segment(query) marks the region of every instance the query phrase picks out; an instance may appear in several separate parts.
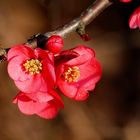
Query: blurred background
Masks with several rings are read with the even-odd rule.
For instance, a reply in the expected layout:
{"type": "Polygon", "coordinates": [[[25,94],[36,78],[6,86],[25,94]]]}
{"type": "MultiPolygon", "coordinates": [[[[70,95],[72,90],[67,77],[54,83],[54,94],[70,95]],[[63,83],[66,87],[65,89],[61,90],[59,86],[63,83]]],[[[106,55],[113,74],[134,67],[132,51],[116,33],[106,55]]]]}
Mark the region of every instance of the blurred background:
{"type": "MultiPolygon", "coordinates": [[[[128,26],[128,21],[130,13],[140,4],[140,0],[133,0],[133,2],[128,4],[120,3],[116,3],[108,8],[89,25],[86,29],[92,40],[84,43],[76,33],[71,34],[65,38],[65,49],[71,48],[79,44],[84,44],[95,49],[97,58],[100,60],[103,71],[102,79],[100,81],[97,85],[95,90],[91,93],[89,99],[83,102],[76,102],[63,96],[62,97],[65,103],[65,107],[54,120],[48,120],[42,119],[36,116],[27,116],[22,114],[18,109],[16,105],[12,104],[12,100],[18,91],[12,80],[8,77],[7,70],[7,62],[0,63],[0,140],[140,140],[140,30],[130,30],[128,26]]],[[[62,0],[0,0],[0,42],[1,46],[6,48],[11,47],[16,44],[20,44],[26,41],[31,35],[51,31],[79,16],[81,12],[89,6],[94,0],[68,0],[70,1],[62,0]]]]}

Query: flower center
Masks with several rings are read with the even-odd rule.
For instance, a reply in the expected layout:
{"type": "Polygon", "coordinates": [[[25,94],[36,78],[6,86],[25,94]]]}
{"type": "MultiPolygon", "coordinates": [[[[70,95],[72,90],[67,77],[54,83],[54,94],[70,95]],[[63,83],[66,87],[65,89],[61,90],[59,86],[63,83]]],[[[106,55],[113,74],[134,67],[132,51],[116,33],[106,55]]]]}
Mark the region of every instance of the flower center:
{"type": "Polygon", "coordinates": [[[26,61],[23,65],[25,69],[25,71],[32,75],[37,74],[39,74],[42,70],[42,63],[37,59],[29,59],[31,60],[26,60],[26,61]]]}
{"type": "Polygon", "coordinates": [[[72,67],[68,67],[65,69],[64,76],[65,80],[70,83],[72,82],[76,82],[78,79],[80,75],[80,72],[78,67],[76,66],[72,67]]]}

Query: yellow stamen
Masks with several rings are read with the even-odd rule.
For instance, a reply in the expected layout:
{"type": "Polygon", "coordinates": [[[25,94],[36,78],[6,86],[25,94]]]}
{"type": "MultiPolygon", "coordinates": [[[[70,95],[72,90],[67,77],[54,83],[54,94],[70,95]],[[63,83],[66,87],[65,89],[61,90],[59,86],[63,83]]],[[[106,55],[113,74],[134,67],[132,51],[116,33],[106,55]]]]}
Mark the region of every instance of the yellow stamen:
{"type": "Polygon", "coordinates": [[[77,81],[80,76],[80,72],[78,67],[76,66],[72,67],[67,67],[64,73],[64,77],[66,81],[70,83],[73,82],[77,82],[77,81]]]}
{"type": "Polygon", "coordinates": [[[25,71],[32,75],[37,74],[39,74],[42,70],[42,63],[37,59],[29,59],[31,60],[26,60],[26,61],[23,65],[25,69],[25,71]]]}

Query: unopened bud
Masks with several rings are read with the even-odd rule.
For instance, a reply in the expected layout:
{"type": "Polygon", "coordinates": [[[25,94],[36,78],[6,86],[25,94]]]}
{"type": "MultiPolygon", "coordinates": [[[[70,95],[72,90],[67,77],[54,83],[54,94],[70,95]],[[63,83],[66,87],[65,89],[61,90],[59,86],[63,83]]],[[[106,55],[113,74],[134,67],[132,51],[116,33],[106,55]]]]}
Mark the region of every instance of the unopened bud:
{"type": "Polygon", "coordinates": [[[54,35],[50,37],[47,41],[45,45],[45,49],[47,49],[53,53],[56,53],[54,54],[61,52],[62,48],[64,47],[64,43],[62,37],[61,37],[57,35],[54,35]]]}

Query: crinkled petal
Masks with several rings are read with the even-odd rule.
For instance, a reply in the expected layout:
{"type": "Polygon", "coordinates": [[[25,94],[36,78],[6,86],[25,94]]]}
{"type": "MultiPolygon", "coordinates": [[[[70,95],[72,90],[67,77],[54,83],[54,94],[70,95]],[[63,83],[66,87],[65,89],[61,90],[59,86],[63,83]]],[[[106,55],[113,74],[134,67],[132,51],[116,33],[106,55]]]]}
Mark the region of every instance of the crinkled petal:
{"type": "Polygon", "coordinates": [[[64,95],[75,100],[80,100],[78,101],[82,100],[80,101],[87,99],[88,95],[89,96],[88,92],[84,89],[82,87],[82,89],[79,87],[78,87],[74,84],[67,83],[67,82],[61,79],[60,81],[59,79],[58,86],[59,88],[64,95]]]}
{"type": "Polygon", "coordinates": [[[134,14],[130,17],[129,22],[129,26],[132,30],[133,29],[137,28],[138,19],[136,14],[134,14]]]}
{"type": "Polygon", "coordinates": [[[43,65],[42,78],[43,76],[49,86],[52,86],[50,87],[54,86],[55,82],[56,82],[56,78],[54,66],[53,64],[47,63],[47,61],[45,58],[42,62],[43,65]]]}
{"type": "Polygon", "coordinates": [[[47,102],[54,99],[54,98],[50,93],[44,92],[39,92],[35,93],[29,93],[25,95],[27,96],[33,100],[41,103],[46,102],[47,102]]]}
{"type": "Polygon", "coordinates": [[[61,98],[55,90],[50,90],[49,93],[50,94],[53,96],[54,100],[53,100],[59,109],[60,108],[64,108],[64,104],[61,98]]]}
{"type": "Polygon", "coordinates": [[[25,60],[29,58],[34,57],[33,49],[28,47],[29,46],[22,45],[18,45],[12,48],[8,51],[8,55],[7,58],[8,56],[8,61],[9,61],[14,57],[19,56],[24,58],[25,60]]]}
{"type": "Polygon", "coordinates": [[[77,93],[77,87],[73,84],[68,83],[68,82],[63,80],[63,79],[60,78],[57,83],[58,86],[62,93],[66,96],[70,98],[74,98],[76,93],[77,93]]]}
{"type": "Polygon", "coordinates": [[[19,56],[18,57],[14,57],[10,62],[9,60],[8,67],[8,73],[11,78],[16,81],[24,81],[28,79],[29,79],[30,75],[26,73],[23,69],[22,64],[24,60],[25,59],[19,56]]]}
{"type": "Polygon", "coordinates": [[[135,10],[130,17],[129,22],[129,24],[130,28],[134,29],[138,27],[140,27],[140,6],[136,9],[135,10]]]}
{"type": "Polygon", "coordinates": [[[20,92],[14,97],[13,102],[14,103],[16,103],[14,104],[18,103],[18,100],[20,100],[24,102],[27,102],[31,100],[30,98],[25,95],[25,93],[20,92]]]}
{"type": "Polygon", "coordinates": [[[95,86],[96,83],[100,80],[102,72],[101,67],[99,63],[96,59],[93,58],[90,63],[89,63],[82,65],[79,66],[80,74],[80,76],[77,82],[78,83],[74,83],[77,85],[78,88],[78,86],[84,88],[86,90],[93,90],[95,86]]]}
{"type": "Polygon", "coordinates": [[[76,65],[80,65],[87,62],[88,61],[94,57],[95,57],[95,52],[90,48],[83,45],[79,45],[77,46],[71,50],[78,54],[80,55],[76,57],[77,58],[72,59],[65,63],[66,64],[71,66],[76,65]]]}
{"type": "Polygon", "coordinates": [[[41,103],[34,101],[26,96],[24,93],[20,93],[17,97],[17,103],[20,111],[25,114],[30,115],[34,114],[42,110],[46,107],[46,103],[41,103]]]}
{"type": "Polygon", "coordinates": [[[82,101],[86,100],[89,96],[88,90],[87,92],[84,88],[80,88],[77,90],[77,94],[76,92],[74,99],[78,101],[82,101]]]}
{"type": "Polygon", "coordinates": [[[74,49],[73,47],[73,51],[79,54],[79,55],[83,55],[84,54],[88,55],[92,58],[93,57],[95,57],[95,53],[94,50],[84,45],[77,45],[74,49]]]}
{"type": "Polygon", "coordinates": [[[57,66],[70,60],[79,56],[80,55],[75,52],[71,50],[64,50],[66,51],[62,51],[59,55],[58,53],[55,57],[55,66],[57,66]]]}
{"type": "Polygon", "coordinates": [[[53,119],[58,113],[58,109],[56,105],[55,106],[54,102],[49,102],[46,107],[47,108],[45,108],[41,111],[37,113],[36,114],[41,117],[47,119],[53,119]]]}
{"type": "Polygon", "coordinates": [[[40,48],[36,48],[34,51],[36,58],[41,58],[42,60],[47,59],[47,62],[52,64],[53,66],[54,62],[54,57],[52,53],[41,49],[40,48]]]}
{"type": "Polygon", "coordinates": [[[56,81],[55,71],[54,66],[54,56],[50,52],[39,49],[41,48],[36,48],[38,49],[35,49],[35,53],[37,57],[37,58],[41,58],[42,60],[41,62],[43,66],[43,69],[41,73],[43,78],[44,78],[45,82],[46,80],[50,87],[54,86],[54,85],[56,81]]]}
{"type": "Polygon", "coordinates": [[[45,108],[41,111],[37,113],[37,115],[43,118],[50,119],[54,118],[58,113],[58,112],[60,108],[64,108],[64,105],[62,100],[58,94],[53,90],[49,91],[49,93],[55,98],[53,100],[49,101],[46,107],[47,108],[45,108]]]}
{"type": "Polygon", "coordinates": [[[84,54],[82,55],[70,60],[64,64],[71,66],[80,65],[85,63],[90,59],[92,58],[88,56],[89,55],[84,54]]]}
{"type": "MultiPolygon", "coordinates": [[[[43,81],[41,76],[42,75],[38,74],[33,76],[28,80],[24,81],[14,81],[16,85],[22,92],[29,93],[34,93],[40,91],[40,89],[43,85],[45,87],[48,85],[44,82],[41,81],[43,81]]],[[[46,89],[47,91],[47,88],[46,89]]]]}
{"type": "MultiPolygon", "coordinates": [[[[138,20],[138,26],[140,30],[140,10],[139,10],[139,12],[138,12],[138,17],[137,17],[138,19],[137,19],[138,20]]],[[[140,9],[140,8],[139,8],[140,9]]]]}

